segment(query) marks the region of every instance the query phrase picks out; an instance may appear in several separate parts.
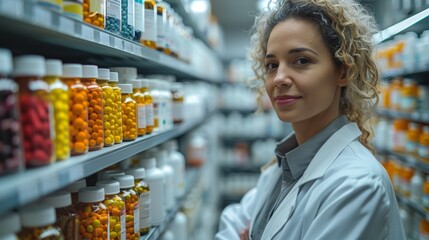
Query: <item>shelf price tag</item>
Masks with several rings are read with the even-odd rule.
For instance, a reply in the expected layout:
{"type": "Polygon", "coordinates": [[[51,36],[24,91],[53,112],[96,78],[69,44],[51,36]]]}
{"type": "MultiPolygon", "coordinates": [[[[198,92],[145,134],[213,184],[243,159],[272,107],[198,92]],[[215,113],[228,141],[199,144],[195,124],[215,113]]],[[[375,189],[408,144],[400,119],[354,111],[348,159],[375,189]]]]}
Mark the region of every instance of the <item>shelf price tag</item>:
{"type": "Polygon", "coordinates": [[[109,35],[103,32],[100,32],[100,43],[106,46],[109,46],[109,35]]]}
{"type": "Polygon", "coordinates": [[[39,7],[35,7],[33,10],[33,14],[32,17],[33,21],[43,26],[48,27],[52,27],[52,14],[48,11],[44,9],[39,7]]]}
{"type": "Polygon", "coordinates": [[[72,20],[65,17],[60,17],[59,24],[59,30],[64,33],[71,35],[75,35],[75,25],[73,21],[72,20]]]}
{"type": "Polygon", "coordinates": [[[130,53],[131,51],[132,53],[131,47],[132,49],[131,44],[131,43],[127,41],[124,41],[124,49],[125,51],[130,53]]]}
{"type": "Polygon", "coordinates": [[[13,1],[7,0],[0,0],[0,12],[4,13],[5,15],[21,17],[23,14],[24,9],[22,0],[17,0],[13,1]]]}
{"type": "Polygon", "coordinates": [[[82,25],[82,37],[85,39],[90,41],[94,41],[94,31],[91,27],[84,25],[82,25]]]}
{"type": "Polygon", "coordinates": [[[137,55],[139,56],[143,55],[141,53],[141,47],[135,44],[132,44],[132,52],[137,55]]]}
{"type": "Polygon", "coordinates": [[[41,178],[39,182],[40,183],[39,187],[40,185],[41,194],[48,194],[53,191],[59,188],[59,179],[57,174],[47,174],[41,178]]]}
{"type": "Polygon", "coordinates": [[[24,204],[34,200],[40,197],[39,187],[38,186],[37,181],[27,181],[24,183],[19,185],[17,189],[18,193],[18,200],[19,204],[24,204]]]}
{"type": "Polygon", "coordinates": [[[115,38],[114,42],[114,46],[115,48],[120,49],[122,50],[123,48],[122,43],[123,41],[121,39],[117,38],[115,38]]]}

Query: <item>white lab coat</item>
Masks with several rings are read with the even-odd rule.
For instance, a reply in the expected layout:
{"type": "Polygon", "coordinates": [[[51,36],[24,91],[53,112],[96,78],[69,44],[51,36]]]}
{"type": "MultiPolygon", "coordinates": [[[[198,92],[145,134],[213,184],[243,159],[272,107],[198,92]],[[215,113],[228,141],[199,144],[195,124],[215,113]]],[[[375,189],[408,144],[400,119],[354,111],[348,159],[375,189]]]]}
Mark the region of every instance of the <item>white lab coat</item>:
{"type": "MultiPolygon", "coordinates": [[[[262,235],[262,240],[281,239],[303,239],[310,240],[323,239],[330,240],[361,239],[368,240],[385,239],[392,240],[405,238],[403,229],[394,192],[388,176],[382,166],[374,157],[357,139],[362,134],[355,123],[349,123],[338,130],[327,140],[314,157],[302,176],[281,203],[270,219],[262,235]]],[[[222,212],[219,229],[215,239],[230,240],[239,239],[239,233],[248,226],[252,232],[253,222],[282,173],[277,164],[273,164],[262,173],[255,188],[246,193],[239,204],[230,205],[222,212]]]]}

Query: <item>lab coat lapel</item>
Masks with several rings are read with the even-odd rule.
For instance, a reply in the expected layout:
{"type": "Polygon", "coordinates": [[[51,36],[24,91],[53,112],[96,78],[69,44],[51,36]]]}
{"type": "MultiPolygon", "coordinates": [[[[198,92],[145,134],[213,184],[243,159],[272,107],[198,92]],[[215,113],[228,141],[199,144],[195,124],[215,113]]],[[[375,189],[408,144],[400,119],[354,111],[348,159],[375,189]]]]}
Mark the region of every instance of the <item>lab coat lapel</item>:
{"type": "MultiPolygon", "coordinates": [[[[349,123],[341,128],[330,137],[317,153],[310,163],[303,175],[294,186],[289,193],[281,203],[269,221],[263,233],[262,239],[272,239],[288,221],[296,205],[296,200],[298,196],[300,186],[315,179],[322,177],[331,164],[343,150],[346,147],[354,140],[360,136],[361,132],[355,123],[349,123]]],[[[264,197],[260,199],[266,199],[264,197]]]]}

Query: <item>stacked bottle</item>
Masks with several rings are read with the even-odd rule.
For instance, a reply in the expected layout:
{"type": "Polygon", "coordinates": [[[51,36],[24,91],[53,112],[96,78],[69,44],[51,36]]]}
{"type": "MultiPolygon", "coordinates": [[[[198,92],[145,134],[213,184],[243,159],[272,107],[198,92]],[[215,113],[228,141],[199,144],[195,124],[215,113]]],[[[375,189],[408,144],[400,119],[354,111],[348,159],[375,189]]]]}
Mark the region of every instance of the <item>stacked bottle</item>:
{"type": "Polygon", "coordinates": [[[145,23],[144,27],[144,31],[142,35],[142,39],[140,43],[150,48],[156,49],[157,48],[157,44],[156,42],[157,38],[156,27],[157,29],[156,18],[156,5],[155,0],[144,0],[144,14],[145,18],[144,23],[145,23]]]}
{"type": "Polygon", "coordinates": [[[121,10],[122,8],[121,15],[121,35],[126,38],[130,40],[133,40],[134,36],[134,30],[135,26],[134,19],[134,0],[121,0],[121,10]]]}
{"type": "Polygon", "coordinates": [[[106,11],[106,24],[105,28],[106,30],[115,34],[119,34],[121,29],[121,0],[107,0],[106,11]]]}
{"type": "Polygon", "coordinates": [[[23,227],[21,231],[18,235],[19,239],[24,240],[45,239],[60,240],[64,239],[63,235],[59,227],[55,226],[56,218],[55,212],[54,208],[46,205],[40,204],[34,204],[25,207],[19,210],[20,217],[22,226],[23,227]]]}
{"type": "Polygon", "coordinates": [[[100,28],[103,29],[105,28],[105,12],[106,0],[96,0],[98,1],[83,0],[83,13],[84,21],[87,23],[91,24],[100,28]]]}
{"type": "Polygon", "coordinates": [[[124,175],[122,176],[116,176],[115,179],[119,182],[121,191],[119,195],[124,201],[126,205],[126,239],[135,240],[139,238],[140,236],[139,209],[139,197],[137,193],[133,190],[134,184],[134,177],[130,175],[124,175]]]}
{"type": "Polygon", "coordinates": [[[143,94],[145,98],[146,108],[146,134],[150,134],[153,132],[154,126],[154,122],[153,103],[153,99],[151,94],[149,90],[149,83],[147,79],[141,79],[141,91],[143,94]]]}
{"type": "Polygon", "coordinates": [[[110,69],[100,68],[98,70],[98,75],[97,84],[101,87],[102,93],[103,118],[104,142],[104,146],[112,146],[114,143],[114,136],[113,132],[115,131],[114,127],[115,121],[113,117],[113,103],[115,98],[112,87],[107,83],[110,79],[110,69]]]}
{"type": "Polygon", "coordinates": [[[118,78],[118,73],[116,72],[110,72],[110,76],[109,85],[112,87],[114,99],[112,99],[112,103],[108,102],[107,100],[106,105],[110,106],[111,104],[112,108],[112,112],[113,113],[109,114],[109,119],[113,119],[112,124],[114,122],[113,132],[114,136],[114,143],[117,144],[121,143],[123,139],[122,118],[122,107],[121,94],[121,90],[122,89],[117,86],[118,78]]]}
{"type": "Polygon", "coordinates": [[[132,80],[128,82],[131,83],[133,87],[133,98],[136,103],[137,111],[137,128],[138,136],[142,136],[146,134],[146,103],[145,96],[141,91],[141,81],[139,80],[132,80]]]}
{"type": "Polygon", "coordinates": [[[156,3],[156,22],[157,26],[156,27],[157,31],[156,45],[156,49],[167,54],[170,54],[170,50],[166,48],[165,27],[167,18],[166,14],[166,10],[165,6],[161,0],[157,0],[156,3]]]}
{"type": "Polygon", "coordinates": [[[132,98],[132,84],[117,84],[121,89],[122,112],[122,124],[123,136],[123,140],[128,141],[134,141],[137,137],[137,125],[136,102],[132,98]]]}
{"type": "Polygon", "coordinates": [[[109,229],[108,227],[110,222],[108,209],[103,203],[105,196],[104,189],[101,187],[87,187],[79,190],[79,202],[77,208],[78,220],[79,222],[78,239],[109,239],[109,229]]]}

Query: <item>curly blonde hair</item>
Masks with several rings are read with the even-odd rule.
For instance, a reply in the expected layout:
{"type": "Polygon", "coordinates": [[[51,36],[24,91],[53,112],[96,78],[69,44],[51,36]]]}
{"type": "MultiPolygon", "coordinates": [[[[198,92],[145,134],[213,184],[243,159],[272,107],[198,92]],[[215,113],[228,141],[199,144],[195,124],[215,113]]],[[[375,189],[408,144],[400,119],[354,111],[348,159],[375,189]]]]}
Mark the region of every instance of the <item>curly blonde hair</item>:
{"type": "Polygon", "coordinates": [[[346,70],[347,86],[341,89],[340,112],[346,115],[350,121],[356,122],[362,132],[359,141],[374,153],[373,147],[369,144],[372,133],[370,121],[374,115],[375,109],[378,102],[378,86],[380,79],[379,72],[374,57],[372,35],[378,31],[374,17],[367,12],[361,5],[353,0],[278,0],[274,9],[269,9],[256,18],[251,39],[251,56],[254,61],[253,68],[256,77],[250,82],[252,87],[256,88],[258,95],[258,103],[261,108],[266,70],[264,59],[267,52],[267,43],[270,34],[275,25],[289,18],[294,18],[312,22],[319,27],[326,45],[332,54],[333,60],[338,67],[344,67],[346,70]]]}

